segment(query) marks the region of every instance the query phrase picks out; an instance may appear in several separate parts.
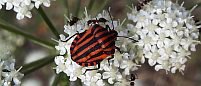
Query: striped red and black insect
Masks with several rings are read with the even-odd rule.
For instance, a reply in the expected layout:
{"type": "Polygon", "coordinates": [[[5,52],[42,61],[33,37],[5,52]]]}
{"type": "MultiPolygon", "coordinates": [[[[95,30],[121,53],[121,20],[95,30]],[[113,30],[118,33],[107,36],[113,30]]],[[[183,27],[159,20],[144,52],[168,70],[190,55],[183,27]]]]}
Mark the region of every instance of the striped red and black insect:
{"type": "MultiPolygon", "coordinates": [[[[118,36],[118,33],[114,29],[113,21],[112,20],[113,29],[110,28],[109,25],[105,24],[105,27],[104,27],[98,24],[100,23],[104,23],[108,21],[104,18],[98,18],[100,19],[86,21],[89,26],[89,28],[83,32],[81,33],[77,33],[70,37],[69,39],[70,39],[74,36],[76,36],[71,45],[70,49],[71,59],[78,64],[84,67],[90,66],[94,66],[98,65],[98,67],[93,69],[88,69],[85,71],[92,70],[96,70],[100,68],[100,62],[102,61],[109,56],[111,56],[111,58],[108,58],[108,63],[110,59],[114,58],[114,54],[116,49],[120,52],[120,49],[114,45],[117,38],[118,37],[125,37],[123,36],[118,36]]],[[[112,16],[109,13],[110,17],[112,16]]]]}
{"type": "Polygon", "coordinates": [[[118,32],[113,29],[108,28],[110,27],[103,27],[98,24],[95,23],[100,22],[106,22],[106,19],[103,20],[105,21],[98,21],[103,19],[104,18],[100,18],[100,19],[93,22],[95,20],[90,20],[87,22],[94,23],[96,24],[89,26],[89,29],[81,33],[77,33],[77,34],[74,40],[71,45],[70,50],[71,55],[71,59],[74,61],[78,64],[85,67],[90,66],[94,66],[98,65],[98,68],[90,69],[86,69],[89,70],[96,70],[100,68],[100,62],[109,56],[113,56],[111,57],[112,59],[114,57],[115,49],[117,49],[116,45],[115,47],[115,41],[117,38],[118,32]]]}

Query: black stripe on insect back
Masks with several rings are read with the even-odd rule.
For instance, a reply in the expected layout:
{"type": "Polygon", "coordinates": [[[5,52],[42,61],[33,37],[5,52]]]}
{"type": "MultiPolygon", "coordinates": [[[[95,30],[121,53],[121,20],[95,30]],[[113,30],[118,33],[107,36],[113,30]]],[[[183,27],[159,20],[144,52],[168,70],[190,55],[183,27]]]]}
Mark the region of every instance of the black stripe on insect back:
{"type": "MultiPolygon", "coordinates": [[[[87,60],[87,61],[100,56],[105,53],[102,52],[104,51],[100,51],[100,52],[92,56],[88,59],[87,60]]],[[[101,60],[97,60],[97,62],[103,61],[101,60]]]]}
{"type": "Polygon", "coordinates": [[[113,46],[115,46],[115,42],[114,41],[112,42],[107,46],[106,45],[105,49],[109,48],[113,46]]]}
{"type": "Polygon", "coordinates": [[[92,52],[93,52],[98,49],[102,47],[98,44],[97,43],[94,47],[88,50],[81,55],[75,58],[74,61],[76,61],[82,58],[87,56],[92,52]]]}
{"type": "Polygon", "coordinates": [[[78,45],[82,43],[88,39],[89,38],[93,36],[93,34],[91,33],[89,34],[82,40],[78,43],[76,44],[78,45]]]}
{"type": "Polygon", "coordinates": [[[104,44],[110,41],[110,40],[114,40],[114,37],[116,36],[109,34],[111,33],[106,33],[98,37],[96,37],[94,38],[98,41],[100,39],[101,39],[105,37],[107,37],[107,39],[102,41],[103,42],[100,44],[104,44]]]}
{"type": "Polygon", "coordinates": [[[105,47],[105,49],[110,48],[110,47],[115,45],[115,35],[113,35],[107,39],[112,40],[112,41],[109,45],[105,47]]]}
{"type": "Polygon", "coordinates": [[[86,68],[88,66],[95,66],[93,65],[100,63],[98,62],[93,63],[95,62],[83,62],[81,63],[85,63],[86,68]]]}
{"type": "MultiPolygon", "coordinates": [[[[85,38],[78,43],[76,44],[78,45],[82,43],[91,37],[95,36],[94,35],[93,32],[89,34],[85,37],[85,38]]],[[[97,33],[104,31],[104,29],[102,29],[97,31],[100,31],[97,33]]]]}
{"type": "Polygon", "coordinates": [[[95,37],[99,39],[104,37],[110,35],[110,33],[106,32],[102,34],[98,37],[95,37]]]}
{"type": "MultiPolygon", "coordinates": [[[[99,28],[102,28],[96,31],[94,31],[94,34],[98,34],[96,33],[107,31],[107,29],[100,26],[99,27],[99,28]]],[[[97,28],[98,28],[98,27],[97,27],[97,28]]]]}
{"type": "MultiPolygon", "coordinates": [[[[113,36],[110,37],[107,36],[111,35],[107,33],[107,35],[103,35],[104,37],[108,37],[106,40],[102,40],[104,41],[100,44],[97,44],[93,47],[81,55],[77,57],[74,61],[76,61],[80,59],[89,55],[90,53],[95,51],[96,50],[101,48],[101,44],[104,44],[114,39],[111,39],[115,37],[113,36]]],[[[90,58],[98,57],[99,56],[103,54],[102,50],[101,52],[100,52],[97,54],[93,56],[90,56],[90,58]]],[[[96,40],[103,38],[103,37],[99,37],[95,39],[91,39],[96,42],[98,41],[96,40]]],[[[81,47],[82,48],[84,49],[88,47],[88,46],[83,47],[85,46],[81,47]]],[[[110,48],[111,44],[113,45],[115,44],[111,43],[109,45],[110,48]]],[[[73,56],[77,54],[76,53],[74,54],[73,55],[73,56]]],[[[88,43],[88,44],[92,45],[89,43],[88,43]]],[[[79,50],[78,49],[78,51],[79,51],[79,50]]]]}
{"type": "MultiPolygon", "coordinates": [[[[96,38],[92,38],[92,40],[88,41],[90,42],[85,44],[77,50],[75,51],[77,52],[73,53],[72,58],[74,56],[89,46],[96,42],[97,42],[97,38],[95,39],[96,38]]],[[[103,34],[98,38],[102,38],[107,36],[108,34],[109,36],[109,33],[105,33],[103,34]]],[[[79,45],[78,43],[77,45],[79,45]]]]}
{"type": "Polygon", "coordinates": [[[87,43],[82,46],[78,49],[77,49],[75,53],[72,54],[72,57],[76,55],[80,52],[85,49],[97,41],[95,39],[94,41],[94,37],[93,39],[89,41],[89,43],[87,43]]]}
{"type": "MultiPolygon", "coordinates": [[[[78,43],[76,44],[78,45],[85,41],[89,38],[93,36],[93,33],[97,27],[101,27],[100,26],[96,24],[96,25],[93,26],[90,34],[89,34],[83,39],[78,43]]],[[[85,34],[81,35],[79,36],[81,37],[85,34]]]]}
{"type": "Polygon", "coordinates": [[[74,40],[71,44],[70,50],[74,50],[74,46],[76,45],[76,41],[75,43],[76,40],[74,40]]]}
{"type": "MultiPolygon", "coordinates": [[[[100,52],[90,57],[87,61],[91,60],[92,59],[100,56],[103,55],[103,51],[100,52]]],[[[96,60],[95,62],[99,63],[104,59],[98,59],[100,60],[96,60]]]]}
{"type": "Polygon", "coordinates": [[[78,62],[79,65],[85,64],[86,68],[88,66],[94,66],[95,64],[99,64],[101,60],[98,60],[94,62],[78,62]]]}

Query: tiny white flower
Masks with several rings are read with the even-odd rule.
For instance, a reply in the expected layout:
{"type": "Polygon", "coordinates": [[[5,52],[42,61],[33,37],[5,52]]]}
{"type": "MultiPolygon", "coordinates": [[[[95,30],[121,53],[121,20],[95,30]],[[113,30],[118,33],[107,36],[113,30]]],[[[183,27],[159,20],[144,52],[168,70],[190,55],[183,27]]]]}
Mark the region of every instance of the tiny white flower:
{"type": "MultiPolygon", "coordinates": [[[[60,43],[56,46],[55,47],[59,52],[60,50],[60,55],[62,55],[66,54],[67,50],[69,55],[70,54],[69,50],[70,52],[70,46],[73,40],[73,38],[72,38],[66,42],[67,38],[63,35],[61,33],[60,38],[60,40],[56,42],[60,43]]],[[[56,41],[56,40],[55,39],[55,41],[56,41]]]]}
{"type": "Polygon", "coordinates": [[[134,71],[138,69],[137,66],[140,66],[136,64],[131,60],[123,60],[120,66],[121,69],[124,69],[124,74],[126,75],[130,75],[130,71],[134,71]]]}
{"type": "Polygon", "coordinates": [[[31,4],[31,0],[24,0],[24,4],[26,5],[30,5],[31,4]]]}
{"type": "Polygon", "coordinates": [[[122,79],[114,84],[114,86],[130,86],[130,81],[127,80],[123,78],[122,79]]]}
{"type": "Polygon", "coordinates": [[[17,7],[19,6],[22,1],[23,0],[5,0],[6,4],[6,10],[11,10],[14,6],[17,7]]]}
{"type": "Polygon", "coordinates": [[[87,71],[85,75],[85,79],[82,79],[85,85],[90,86],[96,86],[94,85],[100,86],[104,86],[105,85],[102,79],[101,80],[102,75],[99,73],[97,73],[97,70],[93,70],[95,71],[87,71]]]}
{"type": "Polygon", "coordinates": [[[2,0],[0,2],[0,9],[2,9],[2,6],[6,3],[4,2],[6,1],[2,0]]]}
{"type": "Polygon", "coordinates": [[[5,85],[6,85],[10,86],[11,82],[14,83],[15,86],[19,86],[21,83],[21,79],[24,75],[19,72],[22,67],[20,67],[17,71],[15,68],[15,60],[10,58],[11,59],[6,59],[1,63],[2,67],[1,65],[2,69],[1,67],[2,70],[1,70],[1,74],[0,74],[3,80],[2,84],[3,83],[5,85]],[[3,70],[8,70],[6,71],[2,71],[3,70]]]}
{"type": "Polygon", "coordinates": [[[65,47],[66,43],[64,42],[59,41],[59,45],[54,47],[59,51],[60,51],[60,55],[64,55],[66,52],[66,48],[65,47]]]}
{"type": "Polygon", "coordinates": [[[78,79],[76,78],[80,78],[83,73],[84,70],[85,72],[85,69],[84,69],[78,65],[78,64],[73,62],[72,65],[74,66],[71,66],[76,68],[72,69],[72,67],[70,70],[70,66],[67,71],[71,71],[70,74],[70,81],[74,81],[78,79]],[[72,72],[72,70],[73,70],[73,71],[72,72]]]}
{"type": "Polygon", "coordinates": [[[6,7],[6,10],[12,10],[12,9],[17,13],[16,18],[19,20],[23,19],[25,17],[31,18],[32,16],[31,11],[35,4],[36,9],[37,7],[38,9],[40,5],[45,5],[43,6],[49,7],[50,5],[51,0],[1,0],[0,3],[0,8],[1,10],[3,5],[7,6],[6,7]]]}
{"type": "Polygon", "coordinates": [[[64,57],[62,56],[56,56],[54,60],[57,66],[56,68],[56,72],[58,75],[61,71],[62,72],[66,70],[65,61],[64,57]]]}
{"type": "Polygon", "coordinates": [[[41,4],[42,4],[47,7],[51,6],[50,5],[50,0],[33,0],[35,3],[35,7],[38,9],[41,4]]]}
{"type": "Polygon", "coordinates": [[[122,76],[118,70],[117,68],[113,67],[105,67],[104,71],[105,69],[105,72],[103,74],[103,79],[108,79],[108,83],[113,84],[114,84],[114,80],[119,77],[122,76]]]}
{"type": "MultiPolygon", "coordinates": [[[[190,11],[185,10],[185,8],[177,4],[173,3],[169,0],[153,0],[146,4],[145,4],[137,13],[133,7],[132,12],[127,14],[129,19],[133,21],[133,22],[134,23],[126,25],[128,26],[127,30],[128,30],[127,34],[131,37],[138,41],[136,44],[138,48],[137,51],[138,55],[137,53],[138,58],[141,58],[139,62],[144,63],[146,57],[148,60],[148,62],[150,66],[155,66],[155,70],[157,71],[161,69],[165,69],[166,72],[171,71],[169,72],[175,73],[178,69],[181,74],[183,70],[184,72],[185,64],[186,62],[189,57],[190,53],[190,51],[194,51],[196,50],[195,46],[200,43],[198,40],[199,32],[197,28],[201,26],[196,26],[195,22],[192,17],[190,11]]],[[[193,9],[196,7],[192,8],[193,9]]]]}
{"type": "Polygon", "coordinates": [[[32,10],[33,6],[33,4],[28,5],[22,4],[21,3],[20,7],[15,7],[14,9],[17,13],[16,18],[19,20],[23,19],[25,16],[29,18],[33,17],[32,16],[31,12],[29,11],[32,10]]]}

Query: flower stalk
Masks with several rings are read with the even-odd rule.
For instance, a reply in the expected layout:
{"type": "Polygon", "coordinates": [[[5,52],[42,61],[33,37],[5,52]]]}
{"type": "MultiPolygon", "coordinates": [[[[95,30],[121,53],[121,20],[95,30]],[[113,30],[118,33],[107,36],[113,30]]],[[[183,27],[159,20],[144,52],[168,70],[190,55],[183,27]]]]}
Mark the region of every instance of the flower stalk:
{"type": "Polygon", "coordinates": [[[82,0],[77,0],[77,6],[75,12],[75,16],[79,16],[80,9],[81,1],[82,0]]]}
{"type": "Polygon", "coordinates": [[[91,13],[92,8],[94,4],[95,0],[90,0],[90,1],[87,8],[88,12],[91,13]]]}
{"type": "Polygon", "coordinates": [[[43,7],[39,7],[37,10],[38,12],[41,16],[48,26],[49,28],[56,37],[58,40],[59,38],[59,33],[58,32],[48,17],[42,8],[43,7]]]}
{"type": "Polygon", "coordinates": [[[0,22],[0,26],[2,30],[3,29],[13,33],[18,34],[34,42],[35,43],[45,47],[51,48],[55,48],[54,47],[55,44],[52,43],[41,39],[39,39],[33,36],[28,33],[26,33],[22,31],[16,27],[15,27],[11,25],[7,25],[9,24],[5,22],[5,23],[0,22]]]}
{"type": "Polygon", "coordinates": [[[59,83],[61,86],[69,86],[70,82],[69,79],[70,78],[66,76],[64,72],[63,74],[62,72],[58,74],[57,74],[55,78],[53,84],[52,82],[52,86],[58,86],[59,83]],[[61,82],[62,82],[62,83],[61,84],[61,82]]]}
{"type": "Polygon", "coordinates": [[[44,58],[34,62],[24,65],[20,71],[21,72],[26,75],[30,73],[35,71],[36,70],[45,66],[53,62],[54,60],[54,56],[56,55],[52,55],[48,56],[44,58]]]}
{"type": "MultiPolygon", "coordinates": [[[[63,2],[62,2],[64,6],[65,10],[64,14],[65,13],[66,16],[67,14],[67,17],[70,17],[70,11],[69,7],[68,2],[67,0],[63,0],[63,2]]],[[[67,22],[65,19],[64,17],[64,21],[67,22]]]]}
{"type": "Polygon", "coordinates": [[[96,14],[100,13],[103,9],[109,7],[106,5],[108,5],[110,0],[104,0],[101,4],[101,5],[97,10],[98,12],[96,14]]]}

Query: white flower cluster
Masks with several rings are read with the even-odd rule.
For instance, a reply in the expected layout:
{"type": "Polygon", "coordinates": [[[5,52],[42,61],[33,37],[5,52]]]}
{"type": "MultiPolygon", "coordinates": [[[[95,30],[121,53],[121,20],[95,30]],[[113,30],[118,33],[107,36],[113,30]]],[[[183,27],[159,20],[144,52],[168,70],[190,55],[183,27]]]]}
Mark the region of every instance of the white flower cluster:
{"type": "MultiPolygon", "coordinates": [[[[166,71],[166,72],[170,71],[174,74],[177,70],[181,72],[181,74],[183,70],[184,72],[185,64],[190,56],[188,55],[191,55],[191,51],[196,51],[195,45],[200,44],[198,40],[199,33],[198,28],[200,28],[201,26],[196,26],[195,22],[191,13],[196,6],[194,7],[190,10],[186,10],[183,6],[184,2],[180,5],[176,3],[172,3],[171,0],[154,0],[152,1],[151,1],[147,4],[143,6],[141,10],[137,11],[136,8],[133,8],[131,13],[128,13],[128,19],[132,21],[134,23],[126,25],[129,27],[124,31],[124,32],[134,39],[138,41],[135,45],[137,45],[137,54],[142,64],[143,63],[145,62],[145,58],[148,59],[148,62],[150,66],[155,66],[155,70],[157,71],[161,69],[167,70],[166,71]]],[[[130,48],[133,49],[135,48],[130,48]]]]}
{"type": "Polygon", "coordinates": [[[31,12],[30,12],[33,8],[34,6],[38,9],[41,4],[42,4],[47,7],[51,6],[50,5],[51,0],[0,0],[0,9],[2,9],[2,8],[5,4],[6,10],[12,10],[12,9],[17,13],[16,18],[20,20],[24,18],[26,15],[26,17],[31,18],[32,16],[31,12]]]}
{"type": "Polygon", "coordinates": [[[21,36],[18,36],[9,32],[2,30],[0,30],[0,78],[1,76],[0,81],[0,86],[20,86],[21,82],[22,81],[20,81],[23,76],[23,74],[19,73],[19,71],[21,68],[20,66],[20,68],[16,70],[15,67],[15,59],[12,58],[11,53],[15,51],[16,47],[17,46],[21,46],[23,44],[24,40],[21,36]]]}
{"type": "Polygon", "coordinates": [[[22,77],[25,75],[23,74],[22,74],[18,71],[23,67],[20,67],[20,68],[16,70],[15,67],[15,59],[13,59],[9,57],[9,58],[4,59],[0,59],[0,78],[1,76],[0,81],[0,85],[3,86],[20,86],[22,77]]]}
{"type": "MultiPolygon", "coordinates": [[[[100,68],[99,70],[87,71],[85,74],[86,69],[90,69],[94,68],[93,66],[87,67],[83,67],[71,60],[70,50],[70,46],[74,38],[66,42],[65,42],[70,36],[74,35],[77,31],[80,33],[89,28],[87,24],[87,21],[93,19],[94,19],[104,18],[108,20],[112,20],[111,19],[108,13],[109,12],[104,11],[95,18],[91,18],[90,15],[89,17],[86,10],[85,13],[86,18],[82,19],[76,23],[77,24],[71,26],[69,25],[65,25],[64,28],[65,28],[64,32],[70,35],[69,36],[67,39],[64,35],[60,35],[60,40],[58,41],[59,45],[54,47],[60,52],[60,55],[55,57],[55,61],[56,65],[57,65],[55,69],[57,74],[61,72],[63,72],[67,74],[67,76],[70,76],[70,81],[74,81],[78,79],[77,78],[81,79],[82,83],[83,83],[87,86],[104,86],[109,83],[110,84],[112,84],[116,86],[126,86],[130,85],[130,81],[125,77],[127,77],[132,73],[130,72],[138,69],[137,67],[138,65],[132,61],[134,59],[127,53],[121,53],[117,51],[115,53],[114,59],[111,59],[109,64],[107,59],[103,60],[100,64],[100,68]]],[[[111,21],[109,21],[108,24],[110,27],[111,29],[112,25],[111,21]]],[[[113,22],[116,24],[114,24],[115,28],[117,27],[117,23],[113,22]]]]}

